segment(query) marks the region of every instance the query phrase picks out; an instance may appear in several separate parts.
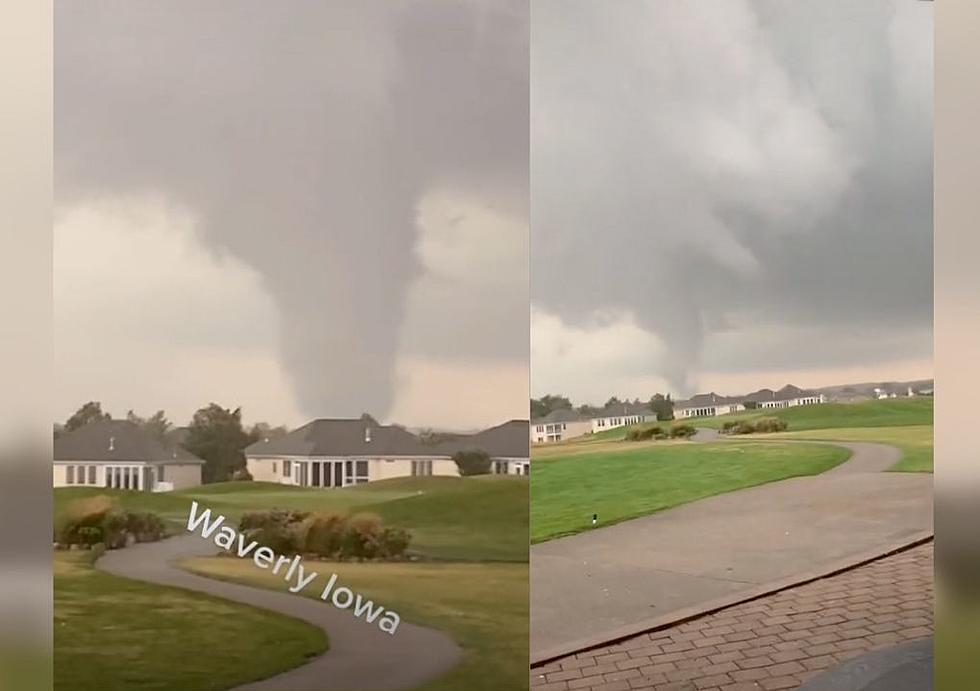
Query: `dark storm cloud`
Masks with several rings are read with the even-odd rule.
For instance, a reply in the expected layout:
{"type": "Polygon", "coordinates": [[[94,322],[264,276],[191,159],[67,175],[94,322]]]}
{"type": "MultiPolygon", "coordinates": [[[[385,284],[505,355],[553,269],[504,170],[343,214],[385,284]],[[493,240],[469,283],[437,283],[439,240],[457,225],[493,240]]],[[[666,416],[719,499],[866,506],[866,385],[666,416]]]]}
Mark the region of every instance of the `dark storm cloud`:
{"type": "Polygon", "coordinates": [[[752,371],[770,365],[775,348],[796,348],[798,366],[840,366],[928,356],[927,338],[907,338],[908,333],[929,333],[932,315],[931,5],[927,3],[629,2],[608,6],[586,1],[543,0],[535,5],[532,30],[532,302],[572,323],[586,323],[595,309],[628,308],[667,344],[668,354],[659,373],[686,394],[700,368],[752,371]],[[799,339],[756,340],[754,349],[712,350],[710,363],[700,360],[706,339],[729,332],[748,334],[773,323],[799,331],[799,339]],[[820,344],[858,329],[876,344],[874,350],[831,348],[820,344]]]}
{"type": "MultiPolygon", "coordinates": [[[[385,413],[392,401],[393,372],[406,293],[420,270],[414,253],[416,205],[428,190],[448,186],[479,198],[485,205],[527,219],[528,28],[526,7],[520,2],[271,2],[255,0],[232,3],[116,1],[106,2],[59,1],[56,16],[56,185],[59,204],[96,195],[152,191],[199,213],[208,244],[239,256],[260,271],[282,314],[281,349],[301,406],[311,414],[385,413]]],[[[429,337],[433,350],[452,339],[459,354],[501,358],[527,357],[526,291],[507,321],[491,327],[469,317],[473,304],[454,304],[440,330],[429,337]]]]}

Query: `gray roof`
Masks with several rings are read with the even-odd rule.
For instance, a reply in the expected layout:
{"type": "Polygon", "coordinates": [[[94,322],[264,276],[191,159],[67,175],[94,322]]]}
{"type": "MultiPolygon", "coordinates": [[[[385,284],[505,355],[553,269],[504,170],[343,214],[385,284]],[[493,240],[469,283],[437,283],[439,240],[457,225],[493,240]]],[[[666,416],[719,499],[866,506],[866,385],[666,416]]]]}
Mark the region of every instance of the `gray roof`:
{"type": "Polygon", "coordinates": [[[430,458],[434,456],[450,456],[461,450],[482,449],[492,457],[528,457],[528,420],[513,420],[475,434],[439,435],[431,443],[397,425],[381,425],[369,417],[357,419],[317,419],[281,437],[267,441],[261,440],[244,449],[245,456],[308,456],[339,457],[362,456],[378,457],[393,456],[430,458]]]}
{"type": "Polygon", "coordinates": [[[616,403],[608,405],[601,409],[593,411],[592,419],[605,418],[620,416],[641,415],[653,415],[653,413],[647,404],[641,403],[616,403]]]}
{"type": "Polygon", "coordinates": [[[531,420],[531,424],[541,424],[561,422],[567,422],[586,421],[592,419],[572,409],[557,409],[551,411],[548,415],[531,420]]]}
{"type": "Polygon", "coordinates": [[[681,409],[740,403],[743,399],[736,397],[725,396],[719,395],[714,392],[694,395],[689,400],[678,401],[673,404],[676,409],[681,409]]]}
{"type": "Polygon", "coordinates": [[[689,400],[677,401],[674,405],[675,409],[682,409],[720,405],[742,403],[749,401],[760,403],[766,401],[782,401],[791,400],[803,396],[820,395],[815,391],[801,389],[793,385],[788,384],[777,391],[765,388],[743,396],[722,396],[713,392],[692,396],[689,400]]]}
{"type": "Polygon", "coordinates": [[[125,420],[104,420],[87,424],[73,431],[60,434],[55,440],[53,457],[55,461],[98,461],[107,462],[122,461],[165,462],[173,464],[204,464],[202,460],[179,445],[162,442],[132,422],[125,420]]]}

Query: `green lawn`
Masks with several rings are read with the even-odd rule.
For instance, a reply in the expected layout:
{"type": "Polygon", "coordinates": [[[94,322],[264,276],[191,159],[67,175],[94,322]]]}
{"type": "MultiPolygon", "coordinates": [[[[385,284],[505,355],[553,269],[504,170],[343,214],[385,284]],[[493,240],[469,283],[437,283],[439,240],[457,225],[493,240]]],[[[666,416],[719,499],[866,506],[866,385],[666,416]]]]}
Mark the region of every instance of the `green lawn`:
{"type": "Polygon", "coordinates": [[[846,428],[779,433],[765,436],[769,438],[785,438],[815,440],[830,440],[878,442],[892,445],[902,450],[903,455],[900,461],[889,470],[905,472],[933,472],[933,427],[929,425],[914,425],[912,426],[869,428],[846,428]]]}
{"type": "Polygon", "coordinates": [[[320,629],[292,618],[188,591],[146,584],[97,571],[91,565],[91,552],[55,552],[54,557],[54,688],[60,691],[100,691],[123,688],[144,691],[192,691],[229,688],[253,680],[264,678],[299,665],[327,648],[327,638],[320,629]]]}
{"type": "Polygon", "coordinates": [[[531,507],[531,542],[538,542],[590,529],[592,513],[598,513],[598,525],[608,525],[709,496],[795,476],[819,474],[847,459],[847,450],[828,446],[739,441],[709,443],[666,442],[606,442],[587,448],[569,446],[569,455],[536,459],[534,464],[531,507]]]}
{"type": "MultiPolygon", "coordinates": [[[[309,567],[323,573],[336,572],[343,583],[396,611],[407,621],[441,630],[451,636],[465,651],[464,660],[443,677],[419,688],[425,691],[491,691],[528,688],[528,661],[527,642],[529,634],[528,565],[515,563],[474,564],[470,563],[383,563],[379,564],[329,563],[317,567],[305,560],[309,567]]],[[[182,566],[202,575],[278,590],[282,590],[282,579],[255,568],[251,561],[229,558],[199,558],[182,562],[182,566]]],[[[319,593],[307,588],[301,594],[315,599],[319,593]]],[[[332,606],[319,602],[310,606],[332,606]]]]}
{"type": "Polygon", "coordinates": [[[287,508],[306,510],[368,511],[378,514],[389,524],[409,529],[413,535],[412,550],[432,559],[489,561],[527,561],[527,528],[528,482],[526,477],[495,475],[465,478],[432,476],[391,479],[343,489],[308,489],[261,482],[240,482],[205,485],[180,492],[152,493],[80,487],[54,489],[56,517],[72,499],[86,496],[107,495],[117,497],[124,507],[152,511],[167,519],[175,531],[183,531],[192,500],[236,522],[242,513],[258,509],[287,508]]]}

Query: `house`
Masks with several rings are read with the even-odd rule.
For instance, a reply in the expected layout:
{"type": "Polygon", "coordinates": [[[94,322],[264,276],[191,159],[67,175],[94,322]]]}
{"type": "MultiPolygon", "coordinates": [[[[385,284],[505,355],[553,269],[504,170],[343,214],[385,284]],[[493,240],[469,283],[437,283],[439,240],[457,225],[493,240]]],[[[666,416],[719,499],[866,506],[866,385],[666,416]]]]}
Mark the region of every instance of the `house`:
{"type": "Polygon", "coordinates": [[[651,420],[656,420],[656,415],[646,404],[638,403],[612,403],[593,413],[591,417],[591,424],[593,433],[628,425],[638,424],[651,420]]]}
{"type": "Polygon", "coordinates": [[[546,416],[532,420],[529,426],[531,443],[555,442],[584,435],[592,432],[593,426],[591,418],[571,409],[560,409],[552,411],[546,416]]]}
{"type": "Polygon", "coordinates": [[[244,450],[248,470],[254,480],[310,487],[342,487],[396,477],[439,475],[456,477],[459,473],[452,456],[459,451],[480,449],[493,459],[492,472],[499,474],[529,475],[528,420],[512,420],[475,434],[445,434],[424,438],[396,425],[382,425],[367,414],[358,419],[317,419],[279,438],[256,442],[244,450]]]}
{"type": "Polygon", "coordinates": [[[674,414],[676,419],[721,415],[739,412],[748,409],[774,409],[822,403],[826,402],[826,397],[823,393],[807,390],[791,385],[787,385],[777,391],[762,389],[744,396],[721,396],[713,392],[705,394],[698,394],[685,401],[677,401],[674,405],[674,414]]]}
{"type": "Polygon", "coordinates": [[[686,400],[674,402],[674,419],[711,416],[727,414],[741,411],[745,409],[743,400],[737,397],[728,397],[719,395],[714,392],[703,394],[698,394],[686,400]]]}
{"type": "Polygon", "coordinates": [[[781,408],[822,403],[826,402],[826,396],[822,393],[806,390],[789,384],[775,392],[769,389],[762,389],[746,396],[744,400],[754,402],[757,408],[765,409],[770,408],[781,408]]]}
{"type": "Polygon", "coordinates": [[[53,466],[53,487],[93,486],[144,491],[168,491],[201,485],[204,461],[180,446],[159,440],[132,422],[125,420],[103,420],[90,423],[70,432],[61,433],[54,441],[53,466]]]}

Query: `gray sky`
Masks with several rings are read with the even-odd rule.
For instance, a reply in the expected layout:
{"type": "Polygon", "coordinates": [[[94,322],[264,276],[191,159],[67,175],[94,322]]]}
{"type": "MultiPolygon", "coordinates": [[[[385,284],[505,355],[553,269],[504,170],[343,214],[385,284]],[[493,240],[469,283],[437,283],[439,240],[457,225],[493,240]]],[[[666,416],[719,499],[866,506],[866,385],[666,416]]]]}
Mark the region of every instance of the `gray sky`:
{"type": "Polygon", "coordinates": [[[932,375],[932,3],[834,0],[821,2],[743,1],[597,3],[591,0],[535,0],[532,12],[532,267],[532,394],[564,393],[579,401],[601,402],[610,394],[646,397],[659,390],[682,396],[709,389],[732,394],[790,382],[804,386],[932,375]]]}
{"type": "Polygon", "coordinates": [[[100,399],[115,415],[165,408],[178,423],[209,401],[244,406],[247,418],[299,424],[315,416],[359,415],[363,410],[408,424],[472,428],[528,414],[528,18],[525,2],[345,1],[201,3],[194,1],[59,1],[55,26],[56,106],[55,344],[60,416],[87,400],[100,399]]]}

